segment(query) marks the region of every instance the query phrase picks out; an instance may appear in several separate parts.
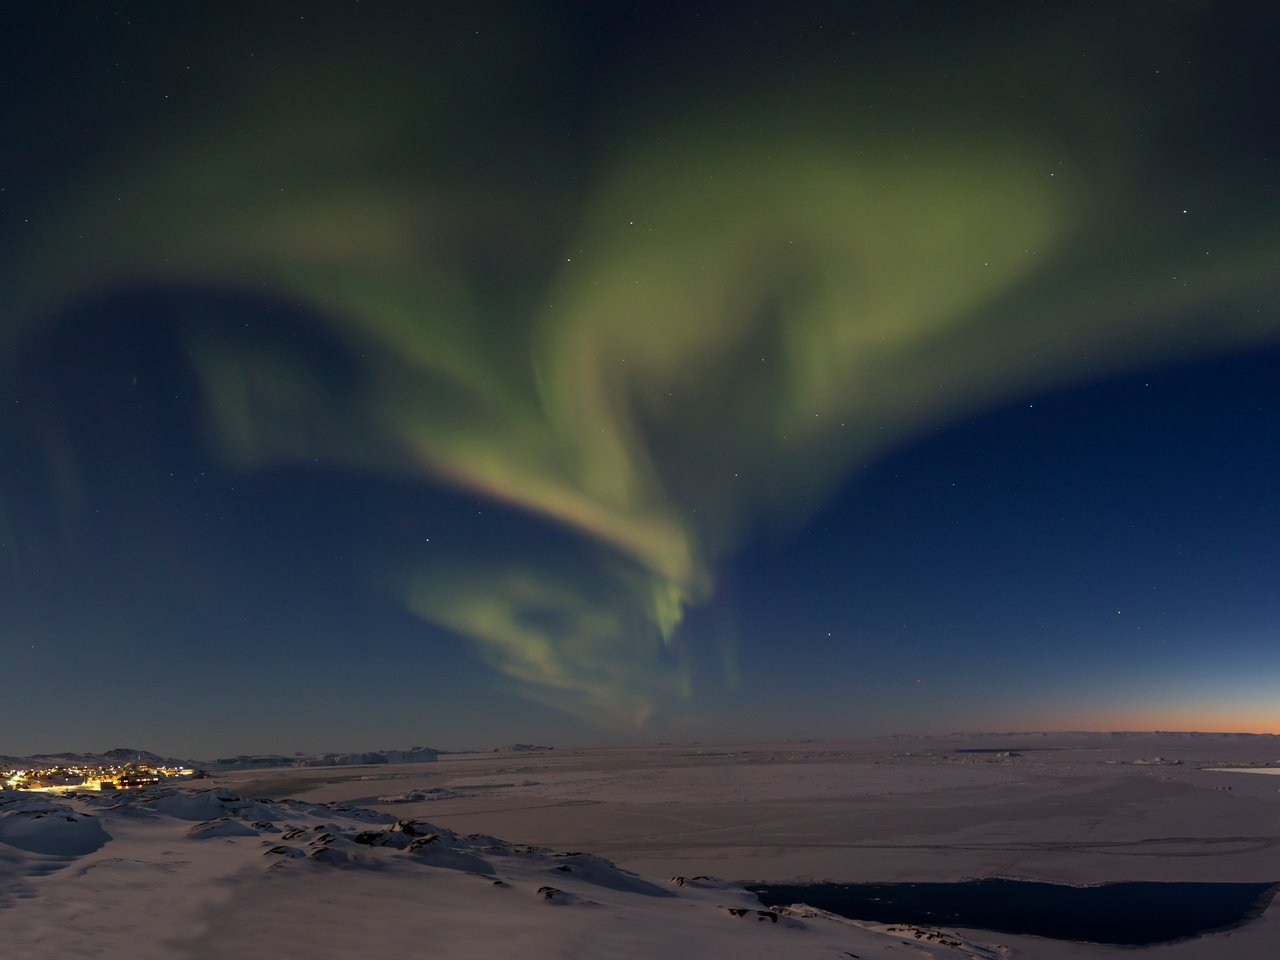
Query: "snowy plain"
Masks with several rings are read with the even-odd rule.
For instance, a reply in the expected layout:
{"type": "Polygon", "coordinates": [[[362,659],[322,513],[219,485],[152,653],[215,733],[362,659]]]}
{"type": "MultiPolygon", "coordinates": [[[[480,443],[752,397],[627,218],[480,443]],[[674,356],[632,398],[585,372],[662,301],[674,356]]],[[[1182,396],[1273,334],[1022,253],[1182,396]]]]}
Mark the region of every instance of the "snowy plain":
{"type": "Polygon", "coordinates": [[[458,754],[427,764],[235,771],[173,790],[63,798],[0,792],[0,924],[16,956],[92,955],[173,958],[589,957],[1044,957],[1273,958],[1280,955],[1280,898],[1250,924],[1190,940],[1134,949],[970,930],[918,931],[836,918],[798,907],[772,916],[732,881],[831,880],[841,882],[944,881],[996,875],[1084,884],[1123,880],[1280,881],[1280,795],[1271,776],[1239,777],[1238,767],[1275,768],[1280,761],[1280,738],[1080,737],[1015,736],[977,739],[769,744],[458,754]]]}

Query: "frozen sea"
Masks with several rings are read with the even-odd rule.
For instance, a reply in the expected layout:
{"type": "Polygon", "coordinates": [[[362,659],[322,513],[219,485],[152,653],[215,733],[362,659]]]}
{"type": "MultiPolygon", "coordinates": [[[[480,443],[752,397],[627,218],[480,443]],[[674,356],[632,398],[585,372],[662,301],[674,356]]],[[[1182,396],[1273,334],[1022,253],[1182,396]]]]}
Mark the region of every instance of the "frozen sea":
{"type": "Polygon", "coordinates": [[[939,883],[994,877],[1083,886],[1126,881],[1271,884],[1280,879],[1280,794],[1270,776],[1239,776],[1244,767],[1268,768],[1280,753],[1280,738],[1039,735],[834,743],[733,744],[448,755],[431,764],[233,771],[165,797],[69,798],[67,811],[18,809],[31,795],[5,794],[0,809],[0,918],[8,945],[28,956],[121,949],[143,958],[282,957],[402,957],[429,941],[433,956],[537,959],[554,957],[817,957],[1128,958],[1271,960],[1280,953],[1280,912],[1274,902],[1250,924],[1138,950],[970,928],[923,929],[835,918],[805,907],[768,911],[734,882],[878,884],[939,883]]]}

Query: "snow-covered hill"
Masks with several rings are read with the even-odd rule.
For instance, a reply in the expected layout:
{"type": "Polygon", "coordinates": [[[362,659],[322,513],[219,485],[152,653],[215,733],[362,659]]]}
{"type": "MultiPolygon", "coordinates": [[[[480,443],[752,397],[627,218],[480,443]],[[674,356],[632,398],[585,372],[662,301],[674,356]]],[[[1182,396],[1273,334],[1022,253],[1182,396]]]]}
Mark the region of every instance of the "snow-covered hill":
{"type": "Polygon", "coordinates": [[[180,758],[164,757],[149,751],[126,747],[118,747],[99,753],[86,753],[64,752],[32,755],[27,757],[0,756],[0,769],[33,768],[61,766],[68,767],[100,767],[121,766],[132,763],[153,766],[183,767],[191,765],[190,761],[180,758]]]}
{"type": "Polygon", "coordinates": [[[125,795],[75,796],[57,800],[0,790],[0,908],[7,946],[17,956],[91,955],[142,958],[396,958],[419,955],[530,960],[555,957],[854,958],[946,957],[994,959],[1008,954],[954,933],[853,922],[806,908],[763,909],[754,896],[737,885],[709,877],[646,879],[589,854],[515,845],[484,835],[461,836],[427,823],[340,805],[250,800],[221,789],[166,788],[125,795]]]}

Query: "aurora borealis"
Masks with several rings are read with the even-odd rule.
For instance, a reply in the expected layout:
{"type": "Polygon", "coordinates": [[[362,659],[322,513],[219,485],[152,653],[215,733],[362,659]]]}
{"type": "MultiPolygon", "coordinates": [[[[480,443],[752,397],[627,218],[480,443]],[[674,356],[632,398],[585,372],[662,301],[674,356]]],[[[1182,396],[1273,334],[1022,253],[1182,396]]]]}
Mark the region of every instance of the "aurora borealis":
{"type": "MultiPolygon", "coordinates": [[[[0,348],[0,602],[9,612],[0,675],[59,680],[75,702],[127,701],[106,725],[122,741],[147,738],[147,704],[238,705],[227,733],[186,732],[221,748],[263,726],[262,748],[394,741],[407,726],[460,743],[475,738],[717,736],[754,724],[832,735],[988,725],[1099,727],[1247,716],[1250,729],[1280,729],[1274,687],[1280,604],[1259,599],[1277,569],[1275,339],[1280,330],[1280,136],[1275,114],[1277,15],[1264,4],[836,5],[545,5],[324,4],[40,10],[9,39],[0,285],[8,292],[0,348]],[[1220,466],[1202,488],[1236,500],[1200,532],[1196,567],[1166,563],[1205,460],[1220,466]],[[850,704],[842,695],[932,664],[945,664],[954,689],[930,699],[850,704]],[[951,515],[927,498],[949,472],[987,491],[951,515]],[[1077,611],[1147,609],[1141,637],[1077,611]],[[1216,407],[1235,392],[1247,431],[1223,445],[1216,407]],[[1013,543],[1037,537],[1005,587],[989,585],[1013,543]],[[1037,602],[1018,614],[974,600],[991,592],[1037,602]],[[917,455],[907,493],[878,473],[917,455]],[[1087,544],[1086,575],[1063,579],[1062,558],[1087,544]],[[1013,447],[1007,470],[980,470],[1002,437],[1013,447]],[[1068,488],[1035,466],[1060,447],[1068,488]],[[1038,428],[1011,413],[1038,405],[1059,411],[1038,428]],[[770,683],[750,675],[763,650],[777,651],[770,683]],[[1191,593],[1244,560],[1252,573],[1191,593]],[[892,488],[891,508],[876,521],[866,503],[892,488]],[[982,528],[958,547],[947,524],[982,528]],[[1187,692],[1211,661],[1222,675],[1187,692]],[[1242,636],[1220,635],[1243,610],[1242,636]]],[[[6,728],[42,709],[23,682],[3,699],[6,728]]]]}

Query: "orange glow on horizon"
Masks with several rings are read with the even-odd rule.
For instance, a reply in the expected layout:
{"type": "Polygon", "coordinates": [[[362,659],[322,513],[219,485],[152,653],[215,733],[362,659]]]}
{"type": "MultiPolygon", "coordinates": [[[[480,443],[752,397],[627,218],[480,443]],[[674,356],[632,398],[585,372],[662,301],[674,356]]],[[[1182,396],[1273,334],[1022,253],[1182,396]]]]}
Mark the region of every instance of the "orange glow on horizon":
{"type": "Polygon", "coordinates": [[[1096,710],[1064,712],[1048,722],[1042,719],[1039,724],[1045,729],[1099,732],[1123,731],[1132,732],[1160,731],[1167,732],[1240,733],[1280,735],[1280,709],[1257,707],[1233,707],[1228,705],[1220,707],[1211,706],[1174,710],[1155,707],[1111,710],[1096,710]]]}

